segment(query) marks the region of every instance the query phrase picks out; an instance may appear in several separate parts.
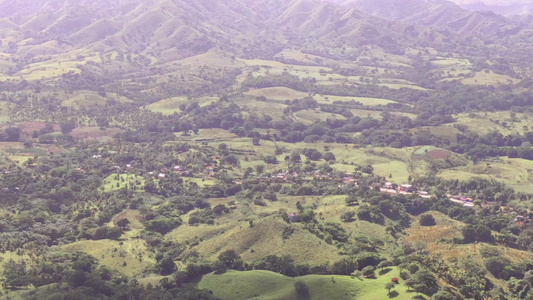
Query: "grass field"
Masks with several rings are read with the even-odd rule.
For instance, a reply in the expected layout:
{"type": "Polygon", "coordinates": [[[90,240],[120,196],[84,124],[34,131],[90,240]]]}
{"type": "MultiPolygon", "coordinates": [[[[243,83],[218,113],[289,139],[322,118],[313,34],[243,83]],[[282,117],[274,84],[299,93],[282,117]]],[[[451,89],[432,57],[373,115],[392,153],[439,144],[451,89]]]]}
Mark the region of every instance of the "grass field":
{"type": "Polygon", "coordinates": [[[282,87],[270,87],[272,88],[267,88],[251,90],[245,94],[257,97],[262,96],[272,100],[287,100],[302,99],[309,96],[309,93],[301,92],[290,88],[282,87]]]}
{"type": "Polygon", "coordinates": [[[204,97],[196,99],[189,99],[186,97],[175,97],[171,98],[165,99],[151,104],[146,107],[149,110],[153,112],[157,112],[161,113],[165,115],[170,115],[174,113],[177,113],[181,112],[180,105],[184,104],[189,105],[196,102],[201,106],[205,106],[217,101],[219,99],[216,97],[204,97]]]}
{"type": "Polygon", "coordinates": [[[302,110],[295,113],[294,114],[295,119],[304,124],[312,124],[318,121],[325,121],[329,119],[333,120],[338,119],[343,120],[347,119],[344,116],[337,114],[319,111],[311,110],[302,110]]]}
{"type": "MultiPolygon", "coordinates": [[[[260,270],[239,272],[235,271],[229,271],[221,275],[209,274],[203,277],[199,284],[199,288],[212,290],[214,295],[224,300],[241,300],[250,299],[277,300],[281,299],[288,300],[320,300],[333,299],[337,300],[360,299],[389,299],[388,291],[383,287],[394,278],[399,278],[399,270],[391,267],[389,272],[374,279],[359,279],[348,276],[337,276],[311,275],[294,278],[286,277],[279,274],[260,270]],[[297,280],[302,282],[308,287],[308,295],[297,294],[294,284],[297,280]]],[[[407,291],[407,287],[399,283],[394,289],[396,293],[394,299],[411,299],[416,293],[407,291]]]]}
{"type": "Polygon", "coordinates": [[[67,99],[63,101],[62,100],[61,105],[64,106],[78,108],[82,106],[86,107],[93,106],[102,106],[106,104],[110,99],[123,103],[132,102],[131,100],[125,97],[116,94],[110,93],[103,96],[93,91],[84,90],[82,91],[77,91],[70,95],[63,95],[67,99]]]}
{"type": "Polygon", "coordinates": [[[519,192],[525,192],[529,193],[533,192],[533,161],[515,158],[500,157],[494,159],[481,161],[474,165],[470,165],[441,171],[438,175],[441,178],[450,180],[454,179],[465,180],[475,177],[482,178],[489,180],[496,180],[509,185],[519,192]]]}
{"type": "Polygon", "coordinates": [[[104,191],[109,192],[119,190],[123,188],[127,185],[129,189],[133,189],[138,191],[142,191],[144,187],[144,178],[140,176],[136,176],[135,174],[120,174],[117,180],[117,174],[113,174],[108,176],[108,177],[104,179],[104,191]]]}
{"type": "Polygon", "coordinates": [[[278,212],[280,207],[284,205],[282,201],[278,206],[270,205],[266,208],[250,207],[251,213],[244,212],[242,205],[228,216],[217,219],[217,223],[213,226],[204,225],[194,226],[180,226],[169,234],[169,238],[181,242],[198,244],[189,250],[198,252],[203,259],[215,260],[222,251],[229,250],[234,250],[246,261],[253,261],[263,258],[268,255],[276,255],[281,256],[290,254],[296,263],[308,263],[312,265],[327,263],[333,263],[341,258],[334,246],[326,243],[303,228],[302,224],[293,224],[294,232],[287,240],[282,238],[283,229],[288,226],[280,217],[270,217],[257,219],[257,214],[273,214],[278,212]],[[250,227],[247,219],[254,220],[254,226],[250,227]]]}
{"type": "Polygon", "coordinates": [[[432,63],[431,64],[437,67],[444,68],[454,67],[457,68],[461,67],[462,68],[468,68],[472,66],[468,59],[466,59],[448,58],[440,57],[435,60],[430,62],[432,63]]]}
{"type": "Polygon", "coordinates": [[[139,211],[138,210],[134,210],[128,209],[119,214],[113,218],[111,222],[109,222],[108,226],[114,226],[114,223],[117,222],[122,219],[128,219],[131,223],[127,226],[132,229],[136,229],[140,230],[144,229],[144,226],[141,221],[141,215],[139,211]]]}
{"type": "Polygon", "coordinates": [[[453,116],[458,120],[454,123],[466,126],[471,131],[480,134],[486,134],[495,131],[499,132],[504,135],[515,134],[525,134],[533,129],[533,114],[527,113],[512,113],[508,111],[503,111],[501,112],[482,112],[471,114],[460,114],[453,116]]]}
{"type": "Polygon", "coordinates": [[[386,105],[392,103],[398,103],[395,101],[386,99],[378,98],[358,97],[340,96],[322,95],[318,94],[313,97],[317,102],[322,103],[331,104],[336,101],[342,101],[349,102],[353,101],[358,102],[365,106],[386,105]]]}
{"type": "MultiPolygon", "coordinates": [[[[267,88],[252,90],[245,94],[258,97],[263,96],[268,99],[275,100],[288,100],[301,99],[309,97],[309,93],[303,92],[288,88],[284,87],[270,87],[272,88],[267,88]]],[[[381,105],[385,105],[391,103],[396,103],[395,101],[386,99],[376,98],[357,97],[337,96],[317,94],[312,97],[319,103],[327,103],[331,104],[336,101],[355,101],[360,103],[366,106],[381,105]]]]}
{"type": "Polygon", "coordinates": [[[143,272],[146,268],[155,263],[152,252],[147,249],[143,240],[131,239],[122,242],[122,246],[119,241],[107,240],[89,240],[76,242],[63,246],[63,250],[70,252],[76,252],[78,251],[86,253],[97,259],[99,263],[113,270],[119,271],[126,275],[131,276],[137,275],[143,272]]]}
{"type": "Polygon", "coordinates": [[[309,54],[305,54],[299,51],[290,49],[285,49],[279,53],[274,56],[277,58],[281,58],[295,60],[305,64],[333,65],[338,63],[331,59],[309,54]]]}
{"type": "Polygon", "coordinates": [[[405,88],[417,90],[425,91],[428,90],[424,88],[419,86],[408,84],[395,84],[397,83],[391,84],[387,83],[379,84],[379,85],[393,89],[400,89],[405,88]]]}
{"type": "Polygon", "coordinates": [[[252,100],[248,99],[244,99],[237,102],[239,106],[243,109],[244,113],[249,115],[251,114],[260,117],[264,114],[270,116],[275,122],[280,120],[285,116],[284,111],[288,106],[284,104],[252,100]]]}
{"type": "Polygon", "coordinates": [[[511,77],[507,75],[503,75],[497,74],[490,70],[482,70],[482,71],[475,73],[474,76],[475,77],[463,79],[462,83],[466,85],[490,85],[495,86],[516,84],[520,82],[520,80],[511,77]]]}
{"type": "Polygon", "coordinates": [[[74,129],[70,134],[72,136],[76,138],[81,138],[86,140],[95,141],[105,142],[110,140],[116,135],[125,131],[119,128],[109,128],[101,129],[98,127],[85,126],[83,127],[79,127],[74,129]]]}
{"type": "Polygon", "coordinates": [[[413,133],[426,131],[437,136],[441,137],[445,139],[453,142],[457,141],[457,135],[462,133],[458,130],[458,129],[451,126],[429,126],[425,127],[421,127],[410,130],[413,133]]]}

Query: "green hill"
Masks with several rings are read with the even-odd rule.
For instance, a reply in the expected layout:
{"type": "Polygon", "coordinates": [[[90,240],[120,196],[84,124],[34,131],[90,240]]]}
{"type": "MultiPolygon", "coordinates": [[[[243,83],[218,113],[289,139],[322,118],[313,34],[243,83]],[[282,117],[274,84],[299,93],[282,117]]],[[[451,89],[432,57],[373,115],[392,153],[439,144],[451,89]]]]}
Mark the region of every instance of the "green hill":
{"type": "Polygon", "coordinates": [[[399,272],[398,268],[391,268],[388,272],[374,279],[359,279],[346,276],[311,275],[294,278],[286,277],[282,275],[266,271],[230,271],[220,275],[210,274],[203,277],[199,284],[199,288],[206,289],[213,291],[214,295],[224,300],[240,300],[251,299],[274,300],[278,299],[293,300],[307,299],[312,300],[318,300],[333,299],[337,300],[360,299],[389,299],[389,297],[400,300],[405,299],[410,299],[415,296],[414,292],[408,291],[407,287],[400,283],[391,292],[390,296],[384,286],[394,278],[399,278],[399,272]],[[302,282],[308,287],[308,295],[297,294],[295,287],[295,282],[302,282]]]}

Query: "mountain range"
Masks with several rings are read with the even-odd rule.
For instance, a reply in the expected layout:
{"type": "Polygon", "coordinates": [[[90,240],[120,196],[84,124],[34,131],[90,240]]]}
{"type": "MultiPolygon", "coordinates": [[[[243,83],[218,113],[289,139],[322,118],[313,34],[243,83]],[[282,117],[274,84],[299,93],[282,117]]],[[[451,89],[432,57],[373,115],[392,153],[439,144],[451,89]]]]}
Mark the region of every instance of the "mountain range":
{"type": "Polygon", "coordinates": [[[514,47],[517,41],[528,44],[531,33],[529,27],[492,12],[468,11],[451,2],[440,0],[266,0],[200,0],[196,1],[176,0],[105,0],[24,0],[18,1],[0,0],[0,51],[10,54],[19,64],[42,56],[63,54],[78,50],[103,53],[114,51],[143,55],[153,61],[166,62],[181,59],[217,48],[245,57],[270,57],[281,49],[291,47],[320,49],[324,44],[331,48],[356,48],[362,45],[376,45],[390,52],[397,52],[407,48],[428,47],[451,51],[463,51],[469,47],[477,48],[496,43],[499,48],[514,47]]]}

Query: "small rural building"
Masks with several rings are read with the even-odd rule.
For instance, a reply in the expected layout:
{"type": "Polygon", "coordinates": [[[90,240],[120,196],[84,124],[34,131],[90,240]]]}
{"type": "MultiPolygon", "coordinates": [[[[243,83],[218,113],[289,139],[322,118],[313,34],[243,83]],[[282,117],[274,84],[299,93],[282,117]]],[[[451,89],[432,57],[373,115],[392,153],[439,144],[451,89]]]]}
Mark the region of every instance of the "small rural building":
{"type": "Polygon", "coordinates": [[[413,186],[414,185],[408,184],[401,184],[399,188],[401,192],[412,193],[414,189],[413,186]]]}

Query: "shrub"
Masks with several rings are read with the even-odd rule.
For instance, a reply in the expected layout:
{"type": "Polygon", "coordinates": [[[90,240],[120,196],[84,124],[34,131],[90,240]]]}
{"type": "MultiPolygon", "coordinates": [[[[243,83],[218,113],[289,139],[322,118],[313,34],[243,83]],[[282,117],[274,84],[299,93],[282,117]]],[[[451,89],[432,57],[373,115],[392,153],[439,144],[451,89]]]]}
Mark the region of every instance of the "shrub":
{"type": "Polygon", "coordinates": [[[350,222],[354,221],[355,213],[356,212],[350,211],[343,213],[340,217],[343,222],[350,222]]]}
{"type": "Polygon", "coordinates": [[[485,245],[483,245],[480,250],[480,253],[483,258],[486,258],[498,256],[501,254],[500,250],[496,247],[485,245]]]}
{"type": "Polygon", "coordinates": [[[436,222],[433,216],[434,215],[429,214],[425,214],[420,217],[420,225],[425,226],[432,226],[436,225],[436,222]]]}
{"type": "Polygon", "coordinates": [[[374,277],[375,276],[374,271],[375,273],[375,268],[372,266],[368,266],[362,269],[363,276],[370,278],[374,277]]]}

